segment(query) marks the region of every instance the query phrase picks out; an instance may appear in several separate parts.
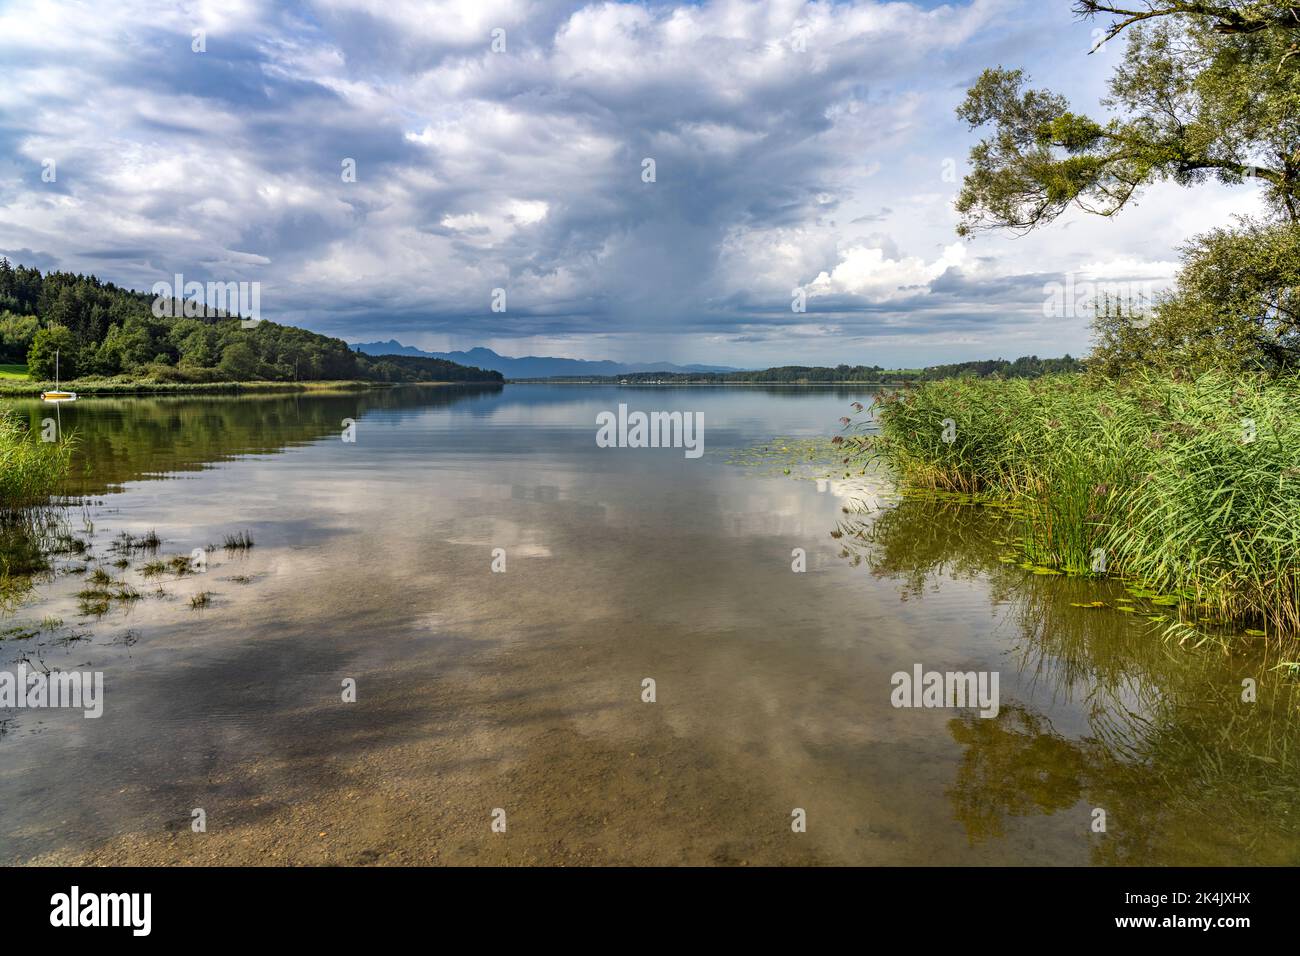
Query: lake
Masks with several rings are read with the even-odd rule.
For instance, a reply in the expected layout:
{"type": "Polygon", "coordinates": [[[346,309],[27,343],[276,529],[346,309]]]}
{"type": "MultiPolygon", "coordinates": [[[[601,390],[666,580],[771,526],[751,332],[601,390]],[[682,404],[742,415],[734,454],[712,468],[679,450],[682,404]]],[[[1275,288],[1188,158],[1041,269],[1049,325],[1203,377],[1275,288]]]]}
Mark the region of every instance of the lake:
{"type": "MultiPolygon", "coordinates": [[[[1120,583],[1031,574],[1009,560],[1017,519],[1002,509],[897,495],[885,470],[842,465],[825,442],[871,389],[508,385],[502,388],[425,387],[250,397],[85,398],[56,412],[79,442],[64,530],[76,542],[22,605],[3,614],[2,666],[103,672],[103,717],[72,710],[0,710],[0,856],[3,862],[407,864],[1292,864],[1300,862],[1296,698],[1269,651],[1173,645],[1120,583]],[[704,449],[597,447],[597,416],[619,408],[701,414],[704,449]],[[895,673],[997,674],[996,716],[970,706],[896,706],[895,673]],[[139,595],[95,608],[78,599],[96,566],[139,595]],[[145,568],[198,550],[186,574],[145,568]],[[249,550],[222,546],[241,531],[255,541],[249,550]],[[123,543],[153,530],[157,549],[123,543]]],[[[10,402],[38,428],[49,406],[10,402]]]]}

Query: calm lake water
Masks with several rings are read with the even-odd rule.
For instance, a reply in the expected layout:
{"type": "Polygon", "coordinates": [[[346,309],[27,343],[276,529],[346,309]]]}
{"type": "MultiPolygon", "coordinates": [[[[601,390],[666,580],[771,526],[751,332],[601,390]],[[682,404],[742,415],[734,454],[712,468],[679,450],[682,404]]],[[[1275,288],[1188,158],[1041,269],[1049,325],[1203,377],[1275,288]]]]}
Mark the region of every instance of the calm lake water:
{"type": "MultiPolygon", "coordinates": [[[[81,440],[66,527],[90,555],[63,554],[24,604],[0,617],[0,664],[103,671],[105,711],[0,710],[0,860],[155,863],[1290,864],[1300,862],[1300,784],[1296,697],[1264,649],[1189,649],[1163,642],[1143,607],[1126,613],[1120,585],[1034,575],[1004,561],[1016,520],[997,510],[896,497],[883,473],[853,474],[805,448],[830,435],[867,389],[658,388],[514,385],[486,390],[438,388],[266,397],[84,399],[57,412],[81,440]],[[706,451],[596,447],[596,415],[618,407],[703,413],[706,451]],[[1000,710],[893,707],[891,675],[923,670],[998,672],[1000,710]],[[98,614],[77,599],[97,566],[142,594],[98,614]],[[203,573],[145,577],[144,565],[212,546],[203,573]],[[160,536],[158,551],[114,551],[119,534],[160,536]],[[224,537],[247,530],[253,549],[227,552],[224,537]],[[356,421],[356,442],[341,441],[343,418],[356,421]],[[806,551],[806,573],[792,572],[793,549],[806,551]],[[1242,701],[1244,679],[1257,681],[1257,701],[1242,701]],[[207,832],[192,832],[194,809],[204,810],[207,832]],[[794,810],[806,813],[806,833],[792,831],[794,810]]],[[[10,402],[39,426],[49,407],[10,402]]]]}

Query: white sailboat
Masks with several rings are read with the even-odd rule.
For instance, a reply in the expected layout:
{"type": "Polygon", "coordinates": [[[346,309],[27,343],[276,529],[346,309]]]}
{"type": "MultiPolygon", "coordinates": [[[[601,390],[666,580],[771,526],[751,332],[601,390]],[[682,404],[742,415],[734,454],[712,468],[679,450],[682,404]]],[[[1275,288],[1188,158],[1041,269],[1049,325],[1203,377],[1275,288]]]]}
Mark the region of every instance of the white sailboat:
{"type": "Polygon", "coordinates": [[[59,385],[60,381],[59,374],[59,351],[56,349],[56,386],[55,390],[43,392],[41,395],[42,400],[48,402],[61,402],[74,401],[78,398],[75,392],[66,391],[60,390],[59,385]]]}

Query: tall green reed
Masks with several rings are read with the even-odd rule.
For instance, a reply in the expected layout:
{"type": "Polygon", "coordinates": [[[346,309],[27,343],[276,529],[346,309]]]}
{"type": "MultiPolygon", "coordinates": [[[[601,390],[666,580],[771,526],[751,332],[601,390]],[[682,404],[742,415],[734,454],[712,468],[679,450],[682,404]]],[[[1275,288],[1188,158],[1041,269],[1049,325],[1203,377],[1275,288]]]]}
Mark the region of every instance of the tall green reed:
{"type": "Polygon", "coordinates": [[[882,395],[873,412],[881,427],[881,437],[861,445],[868,454],[883,454],[894,464],[904,485],[1016,500],[1020,505],[1024,556],[1033,562],[1076,573],[1119,573],[1188,602],[1190,617],[1216,616],[1237,623],[1261,622],[1271,631],[1300,634],[1300,382],[1209,373],[1195,378],[1143,374],[1122,382],[1081,375],[1050,376],[1035,380],[945,380],[882,395]]]}
{"type": "Polygon", "coordinates": [[[73,444],[71,437],[51,442],[42,442],[15,415],[0,412],[0,610],[10,609],[30,589],[32,576],[48,569],[47,549],[49,542],[49,508],[44,508],[55,494],[68,471],[73,444]]]}
{"type": "Polygon", "coordinates": [[[0,513],[12,512],[18,509],[46,503],[57,490],[68,470],[73,444],[72,438],[49,442],[40,441],[39,436],[31,434],[25,423],[12,414],[0,412],[0,513]]]}

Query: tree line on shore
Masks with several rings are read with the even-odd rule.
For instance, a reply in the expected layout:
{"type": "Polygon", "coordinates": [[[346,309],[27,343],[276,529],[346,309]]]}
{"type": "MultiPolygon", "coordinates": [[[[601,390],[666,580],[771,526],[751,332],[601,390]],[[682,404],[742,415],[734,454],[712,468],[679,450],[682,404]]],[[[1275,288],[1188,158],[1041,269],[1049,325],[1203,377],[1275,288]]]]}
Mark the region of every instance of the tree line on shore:
{"type": "Polygon", "coordinates": [[[45,272],[0,259],[0,364],[25,362],[33,380],[53,379],[56,353],[62,379],[121,376],[147,382],[209,382],[359,380],[386,382],[502,382],[501,374],[438,359],[407,356],[371,356],[353,352],[344,340],[264,320],[245,328],[237,316],[171,317],[154,315],[154,295],[124,289],[95,277],[63,272],[45,272]]]}
{"type": "Polygon", "coordinates": [[[696,372],[640,372],[614,376],[585,376],[551,377],[548,381],[574,381],[607,383],[624,382],[632,384],[660,383],[681,384],[857,384],[897,385],[956,377],[1036,378],[1048,374],[1083,371],[1083,363],[1068,354],[1060,358],[1041,359],[1037,356],[1024,356],[1011,361],[1001,358],[931,366],[915,369],[887,369],[879,365],[784,366],[765,369],[720,373],[696,372]]]}

